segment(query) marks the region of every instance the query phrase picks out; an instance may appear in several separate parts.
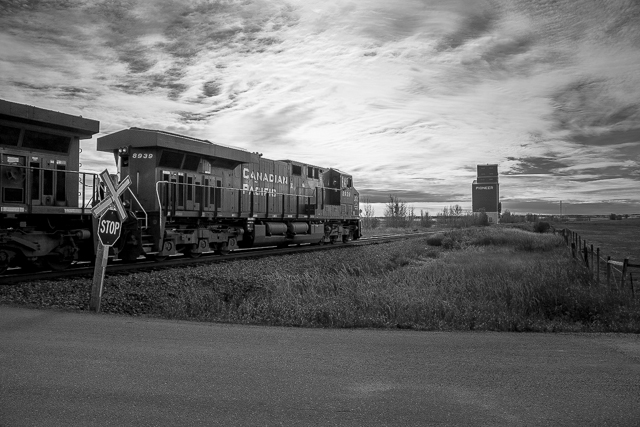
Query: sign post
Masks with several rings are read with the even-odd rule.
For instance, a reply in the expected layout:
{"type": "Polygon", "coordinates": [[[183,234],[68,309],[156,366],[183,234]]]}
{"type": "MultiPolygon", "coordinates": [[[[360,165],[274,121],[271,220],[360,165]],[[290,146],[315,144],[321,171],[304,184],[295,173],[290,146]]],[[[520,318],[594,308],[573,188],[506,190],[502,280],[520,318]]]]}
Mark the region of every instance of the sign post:
{"type": "Polygon", "coordinates": [[[97,231],[98,237],[98,241],[91,294],[90,305],[90,310],[99,312],[105,271],[108,260],[109,247],[113,245],[118,239],[121,233],[122,223],[126,217],[126,212],[119,197],[131,184],[131,180],[128,176],[115,187],[107,170],[100,173],[100,177],[105,186],[106,193],[105,198],[92,209],[92,214],[99,219],[97,231]]]}

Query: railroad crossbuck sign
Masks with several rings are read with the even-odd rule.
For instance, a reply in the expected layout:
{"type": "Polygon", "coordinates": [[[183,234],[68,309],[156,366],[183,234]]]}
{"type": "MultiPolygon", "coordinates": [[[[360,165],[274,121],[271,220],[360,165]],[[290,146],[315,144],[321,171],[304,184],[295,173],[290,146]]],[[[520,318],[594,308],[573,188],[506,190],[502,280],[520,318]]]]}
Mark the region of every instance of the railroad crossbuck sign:
{"type": "Polygon", "coordinates": [[[104,212],[114,206],[122,223],[126,217],[126,213],[123,205],[119,197],[131,184],[131,178],[128,176],[115,187],[107,170],[105,169],[100,175],[101,180],[105,184],[106,190],[105,198],[92,209],[93,215],[97,218],[104,214],[104,212]]]}
{"type": "Polygon", "coordinates": [[[97,233],[100,240],[97,247],[92,289],[91,294],[90,309],[99,313],[105,271],[108,259],[109,247],[113,245],[119,238],[123,222],[127,215],[119,196],[131,186],[131,180],[128,175],[123,181],[116,185],[112,181],[108,171],[104,170],[100,175],[100,177],[105,186],[106,193],[105,198],[92,209],[92,213],[94,217],[99,218],[97,233]]]}

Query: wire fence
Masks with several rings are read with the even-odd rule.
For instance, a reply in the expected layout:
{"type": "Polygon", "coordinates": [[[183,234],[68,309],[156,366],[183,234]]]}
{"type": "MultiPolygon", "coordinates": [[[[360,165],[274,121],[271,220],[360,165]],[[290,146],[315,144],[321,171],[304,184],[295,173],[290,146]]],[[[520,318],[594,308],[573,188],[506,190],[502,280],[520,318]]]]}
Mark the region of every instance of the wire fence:
{"type": "Polygon", "coordinates": [[[570,249],[573,260],[581,264],[590,272],[593,284],[598,286],[604,283],[609,288],[613,290],[624,291],[630,291],[632,296],[636,297],[636,291],[634,287],[634,277],[632,269],[640,269],[640,264],[635,264],[630,262],[629,258],[626,258],[621,261],[612,259],[602,253],[599,247],[594,248],[594,244],[590,244],[577,233],[565,228],[561,230],[553,230],[555,234],[562,235],[567,245],[570,249]]]}

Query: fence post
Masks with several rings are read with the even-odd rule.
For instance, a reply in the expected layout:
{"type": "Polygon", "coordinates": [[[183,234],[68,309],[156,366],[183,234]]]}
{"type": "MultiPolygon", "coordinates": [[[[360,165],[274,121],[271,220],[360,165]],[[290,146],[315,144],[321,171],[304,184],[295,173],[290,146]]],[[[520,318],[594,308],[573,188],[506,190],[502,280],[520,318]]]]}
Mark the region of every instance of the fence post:
{"type": "Polygon", "coordinates": [[[596,283],[598,287],[599,286],[600,278],[600,249],[598,246],[597,251],[596,257],[597,259],[597,279],[596,283]]]}
{"type": "Polygon", "coordinates": [[[592,273],[592,277],[595,271],[594,260],[594,248],[592,243],[590,246],[591,263],[590,268],[591,275],[592,273]]]}
{"type": "Polygon", "coordinates": [[[606,262],[607,268],[606,274],[607,278],[607,287],[610,288],[611,267],[610,263],[610,256],[607,256],[607,264],[606,262]]]}
{"type": "Polygon", "coordinates": [[[586,241],[583,241],[583,256],[586,268],[589,270],[590,268],[588,254],[588,250],[586,241]]]}
{"type": "Polygon", "coordinates": [[[626,275],[628,266],[628,258],[625,258],[623,262],[621,277],[621,289],[624,290],[625,284],[626,275]]]}
{"type": "Polygon", "coordinates": [[[575,259],[576,257],[576,246],[574,242],[571,243],[572,258],[575,259]]]}

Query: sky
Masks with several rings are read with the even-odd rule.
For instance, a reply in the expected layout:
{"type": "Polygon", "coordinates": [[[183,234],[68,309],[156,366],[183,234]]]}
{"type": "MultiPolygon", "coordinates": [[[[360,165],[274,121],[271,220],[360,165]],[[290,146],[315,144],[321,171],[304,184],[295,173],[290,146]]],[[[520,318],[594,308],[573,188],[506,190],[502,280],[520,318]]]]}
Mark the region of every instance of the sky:
{"type": "MultiPolygon", "coordinates": [[[[434,214],[451,204],[471,209],[471,188],[478,164],[499,164],[501,208],[518,213],[560,213],[561,200],[564,214],[640,213],[640,3],[636,0],[214,0],[3,0],[0,4],[0,98],[99,120],[102,135],[134,126],[169,131],[262,153],[268,159],[290,159],[351,173],[362,200],[370,202],[380,216],[390,196],[396,196],[408,206],[434,214]]],[[[96,138],[83,142],[82,163],[85,170],[115,170],[112,155],[95,151],[96,138]]]]}

